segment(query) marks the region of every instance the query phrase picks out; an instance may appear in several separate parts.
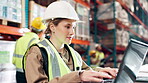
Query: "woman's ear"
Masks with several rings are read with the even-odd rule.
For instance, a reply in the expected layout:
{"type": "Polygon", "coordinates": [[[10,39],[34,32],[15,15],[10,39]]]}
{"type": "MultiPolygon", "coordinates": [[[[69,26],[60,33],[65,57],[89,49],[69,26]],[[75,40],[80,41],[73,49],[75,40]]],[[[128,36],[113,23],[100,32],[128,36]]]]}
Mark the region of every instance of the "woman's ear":
{"type": "Polygon", "coordinates": [[[50,23],[49,27],[51,31],[51,33],[55,32],[55,25],[52,23],[50,23]]]}

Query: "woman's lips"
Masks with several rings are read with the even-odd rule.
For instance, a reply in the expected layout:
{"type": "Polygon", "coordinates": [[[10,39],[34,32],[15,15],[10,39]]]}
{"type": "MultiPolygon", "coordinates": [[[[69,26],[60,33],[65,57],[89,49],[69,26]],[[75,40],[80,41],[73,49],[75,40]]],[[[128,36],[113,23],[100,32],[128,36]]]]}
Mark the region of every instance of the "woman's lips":
{"type": "Polygon", "coordinates": [[[68,39],[72,39],[74,37],[67,37],[68,39]]]}

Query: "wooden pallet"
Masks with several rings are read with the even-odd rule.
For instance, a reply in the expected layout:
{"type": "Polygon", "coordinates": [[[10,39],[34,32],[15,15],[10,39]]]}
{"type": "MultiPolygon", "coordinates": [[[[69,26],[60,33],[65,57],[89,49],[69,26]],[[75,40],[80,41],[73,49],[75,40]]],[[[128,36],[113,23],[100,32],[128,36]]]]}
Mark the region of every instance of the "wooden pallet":
{"type": "Polygon", "coordinates": [[[101,20],[97,21],[100,23],[107,23],[105,24],[115,23],[117,19],[117,18],[113,19],[109,19],[101,20]]]}
{"type": "Polygon", "coordinates": [[[0,25],[5,25],[15,27],[20,27],[18,28],[22,27],[22,24],[17,22],[11,21],[4,19],[0,19],[0,25]]]}

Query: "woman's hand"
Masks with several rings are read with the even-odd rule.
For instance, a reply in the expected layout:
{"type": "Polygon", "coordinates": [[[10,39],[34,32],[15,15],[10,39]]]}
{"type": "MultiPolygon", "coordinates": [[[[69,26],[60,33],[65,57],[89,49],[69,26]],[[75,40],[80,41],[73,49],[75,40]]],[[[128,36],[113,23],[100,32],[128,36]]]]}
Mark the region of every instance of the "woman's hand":
{"type": "Polygon", "coordinates": [[[98,71],[100,72],[89,70],[87,71],[82,71],[84,72],[80,74],[80,79],[85,82],[91,82],[89,81],[94,82],[102,82],[103,80],[103,78],[109,78],[109,79],[113,77],[106,72],[104,72],[98,71]]]}
{"type": "Polygon", "coordinates": [[[118,70],[119,69],[115,68],[105,67],[106,68],[101,68],[99,72],[105,72],[112,76],[112,78],[115,78],[117,74],[118,70]]]}

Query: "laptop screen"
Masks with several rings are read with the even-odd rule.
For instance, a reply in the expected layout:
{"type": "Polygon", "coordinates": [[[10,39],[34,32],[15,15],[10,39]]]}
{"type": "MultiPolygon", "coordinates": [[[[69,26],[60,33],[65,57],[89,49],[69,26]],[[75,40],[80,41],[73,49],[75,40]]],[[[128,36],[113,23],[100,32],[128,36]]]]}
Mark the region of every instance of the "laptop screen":
{"type": "Polygon", "coordinates": [[[148,49],[148,45],[142,42],[138,41],[134,39],[131,39],[128,45],[124,54],[124,57],[121,64],[119,68],[119,71],[114,83],[133,83],[134,80],[135,82],[138,73],[141,66],[142,65],[147,53],[148,49]]]}

